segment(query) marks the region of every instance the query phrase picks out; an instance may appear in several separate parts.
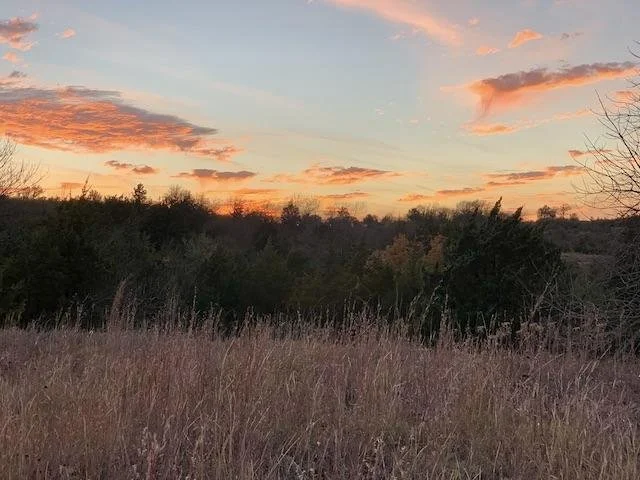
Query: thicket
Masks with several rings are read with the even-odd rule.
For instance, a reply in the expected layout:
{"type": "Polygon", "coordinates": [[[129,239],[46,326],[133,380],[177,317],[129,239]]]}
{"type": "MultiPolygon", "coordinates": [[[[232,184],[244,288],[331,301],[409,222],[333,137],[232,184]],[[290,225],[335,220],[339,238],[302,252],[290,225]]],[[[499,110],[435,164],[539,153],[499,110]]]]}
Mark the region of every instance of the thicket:
{"type": "MultiPolygon", "coordinates": [[[[324,322],[343,323],[346,310],[370,309],[389,321],[413,317],[413,332],[427,338],[435,336],[445,318],[460,335],[492,333],[508,320],[515,332],[521,324],[554,313],[544,301],[551,291],[564,294],[578,273],[561,260],[561,250],[549,240],[549,233],[579,228],[591,239],[588,223],[571,220],[524,222],[520,212],[504,213],[499,201],[491,208],[478,202],[461,204],[457,209],[414,208],[403,218],[367,216],[359,221],[344,208],[325,219],[314,213],[302,213],[294,202],[287,204],[279,218],[256,212],[235,211],[230,215],[216,214],[205,201],[175,187],[158,202],[148,202],[141,185],[129,196],[105,197],[86,191],[77,198],[49,200],[0,197],[0,316],[7,324],[51,326],[67,316],[90,328],[101,326],[110,309],[127,307],[132,322],[142,325],[170,312],[193,312],[193,318],[216,311],[224,325],[232,327],[243,321],[248,313],[261,314],[294,313],[324,322]]],[[[601,229],[622,228],[613,224],[602,224],[601,229]]],[[[580,251],[581,240],[574,245],[580,251]]]]}

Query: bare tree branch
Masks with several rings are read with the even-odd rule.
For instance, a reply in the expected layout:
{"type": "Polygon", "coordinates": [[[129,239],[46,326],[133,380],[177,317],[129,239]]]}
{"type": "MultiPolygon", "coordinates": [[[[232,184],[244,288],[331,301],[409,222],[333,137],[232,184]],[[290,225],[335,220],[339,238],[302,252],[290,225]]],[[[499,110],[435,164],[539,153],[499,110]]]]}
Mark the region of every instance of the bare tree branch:
{"type": "Polygon", "coordinates": [[[27,164],[24,162],[16,160],[16,144],[8,138],[0,142],[0,197],[14,196],[33,197],[42,193],[39,183],[42,179],[38,165],[27,164]]]}
{"type": "Polygon", "coordinates": [[[613,210],[623,217],[640,216],[640,82],[632,82],[632,90],[623,98],[610,99],[606,102],[598,95],[601,110],[598,114],[600,123],[604,129],[604,135],[600,141],[587,140],[587,155],[576,159],[585,169],[589,177],[578,190],[591,206],[613,210]]]}

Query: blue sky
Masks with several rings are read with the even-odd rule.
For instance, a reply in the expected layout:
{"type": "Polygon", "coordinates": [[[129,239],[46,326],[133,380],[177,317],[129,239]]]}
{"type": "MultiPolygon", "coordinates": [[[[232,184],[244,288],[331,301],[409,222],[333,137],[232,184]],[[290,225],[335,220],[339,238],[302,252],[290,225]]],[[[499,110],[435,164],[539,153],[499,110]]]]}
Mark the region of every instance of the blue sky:
{"type": "Polygon", "coordinates": [[[569,203],[587,215],[572,191],[581,174],[569,150],[584,150],[584,136],[600,134],[597,119],[588,110],[596,107],[596,93],[613,96],[629,88],[627,78],[636,72],[628,48],[635,44],[640,7],[631,0],[436,1],[432,0],[299,0],[212,2],[75,2],[7,0],[0,11],[0,78],[0,132],[17,140],[22,158],[41,163],[47,172],[46,185],[51,195],[72,191],[88,177],[94,187],[107,193],[127,192],[141,180],[156,197],[176,182],[221,202],[238,197],[256,205],[278,206],[295,195],[313,195],[325,206],[341,203],[380,214],[401,213],[418,204],[454,205],[460,201],[478,198],[490,201],[502,196],[510,209],[523,204],[530,213],[544,203],[569,203]]]}

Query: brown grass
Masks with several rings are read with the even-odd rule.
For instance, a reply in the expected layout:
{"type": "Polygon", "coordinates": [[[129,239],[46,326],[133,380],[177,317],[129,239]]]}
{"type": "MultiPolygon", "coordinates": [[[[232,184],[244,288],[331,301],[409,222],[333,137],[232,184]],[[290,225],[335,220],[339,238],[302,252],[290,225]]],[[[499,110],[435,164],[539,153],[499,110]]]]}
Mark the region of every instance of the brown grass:
{"type": "Polygon", "coordinates": [[[445,342],[431,350],[403,338],[368,330],[341,340],[321,332],[279,339],[267,328],[255,328],[234,339],[212,338],[203,334],[139,332],[116,329],[93,333],[69,328],[46,332],[11,329],[0,331],[0,479],[52,478],[61,479],[359,479],[539,479],[640,479],[640,363],[634,359],[590,359],[579,354],[554,354],[532,350],[521,354],[497,348],[479,349],[445,342]]]}

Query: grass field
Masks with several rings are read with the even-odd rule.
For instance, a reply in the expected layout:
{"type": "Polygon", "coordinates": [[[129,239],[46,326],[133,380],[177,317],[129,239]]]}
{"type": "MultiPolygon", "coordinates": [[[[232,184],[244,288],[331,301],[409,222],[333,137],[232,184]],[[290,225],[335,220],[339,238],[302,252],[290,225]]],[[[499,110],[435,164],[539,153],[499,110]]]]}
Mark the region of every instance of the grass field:
{"type": "Polygon", "coordinates": [[[59,479],[394,479],[640,479],[640,364],[636,359],[613,356],[599,359],[576,353],[553,354],[532,349],[517,353],[495,347],[480,349],[444,341],[436,348],[425,348],[406,339],[367,328],[354,335],[336,337],[320,330],[296,337],[276,335],[267,327],[251,329],[234,339],[215,338],[210,335],[113,330],[99,333],[66,328],[45,332],[11,329],[0,331],[0,479],[54,478],[59,479]]]}

